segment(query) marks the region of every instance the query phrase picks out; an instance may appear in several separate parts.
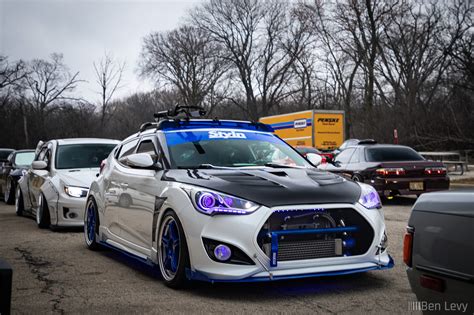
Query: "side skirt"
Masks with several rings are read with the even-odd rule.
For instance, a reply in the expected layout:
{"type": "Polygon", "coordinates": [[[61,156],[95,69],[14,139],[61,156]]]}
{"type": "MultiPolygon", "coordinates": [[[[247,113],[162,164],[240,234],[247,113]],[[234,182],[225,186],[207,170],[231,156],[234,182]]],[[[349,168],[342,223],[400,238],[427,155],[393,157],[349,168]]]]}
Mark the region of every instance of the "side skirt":
{"type": "Polygon", "coordinates": [[[100,241],[99,243],[100,245],[113,250],[122,254],[123,255],[133,259],[147,265],[151,267],[155,267],[157,265],[149,259],[138,255],[136,255],[126,250],[121,248],[114,244],[110,244],[109,242],[104,241],[100,241]]]}

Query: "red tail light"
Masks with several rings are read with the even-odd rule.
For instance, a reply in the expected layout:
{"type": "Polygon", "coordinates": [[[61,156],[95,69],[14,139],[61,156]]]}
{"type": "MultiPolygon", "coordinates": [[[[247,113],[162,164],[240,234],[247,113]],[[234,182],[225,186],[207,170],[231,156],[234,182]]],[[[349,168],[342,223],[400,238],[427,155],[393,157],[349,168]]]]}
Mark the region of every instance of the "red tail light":
{"type": "Polygon", "coordinates": [[[377,175],[384,176],[398,176],[405,175],[405,170],[402,168],[381,168],[376,170],[377,175]]]}
{"type": "Polygon", "coordinates": [[[327,160],[325,156],[321,156],[322,160],[321,159],[321,164],[326,164],[327,162],[327,160]]]}
{"type": "Polygon", "coordinates": [[[410,267],[412,266],[412,255],[413,239],[414,229],[411,227],[407,227],[407,230],[405,236],[404,234],[403,249],[403,260],[406,265],[410,267]]]}
{"type": "Polygon", "coordinates": [[[102,174],[102,172],[106,165],[106,161],[105,159],[101,161],[99,174],[102,174]]]}
{"type": "Polygon", "coordinates": [[[425,168],[424,173],[427,175],[445,175],[447,171],[445,167],[427,167],[429,168],[425,168]]]}
{"type": "Polygon", "coordinates": [[[423,287],[436,291],[440,292],[444,292],[445,288],[445,283],[443,279],[438,278],[425,275],[421,275],[423,276],[420,276],[420,285],[423,287]]]}

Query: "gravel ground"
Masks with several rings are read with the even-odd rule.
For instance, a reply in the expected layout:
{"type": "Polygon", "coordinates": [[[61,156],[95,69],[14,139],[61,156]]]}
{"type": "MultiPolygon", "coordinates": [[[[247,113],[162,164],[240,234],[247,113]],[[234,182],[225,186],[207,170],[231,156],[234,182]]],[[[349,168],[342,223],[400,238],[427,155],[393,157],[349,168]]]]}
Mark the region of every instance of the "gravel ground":
{"type": "Polygon", "coordinates": [[[402,240],[408,218],[414,199],[400,197],[387,202],[384,208],[389,240],[389,250],[396,264],[393,269],[346,276],[249,284],[219,284],[195,283],[185,291],[175,291],[164,286],[155,270],[111,251],[92,252],[86,249],[81,230],[55,232],[38,229],[34,220],[15,216],[14,207],[0,203],[0,257],[13,266],[12,314],[77,313],[200,313],[354,313],[408,313],[408,303],[416,299],[409,286],[402,260],[402,240]]]}

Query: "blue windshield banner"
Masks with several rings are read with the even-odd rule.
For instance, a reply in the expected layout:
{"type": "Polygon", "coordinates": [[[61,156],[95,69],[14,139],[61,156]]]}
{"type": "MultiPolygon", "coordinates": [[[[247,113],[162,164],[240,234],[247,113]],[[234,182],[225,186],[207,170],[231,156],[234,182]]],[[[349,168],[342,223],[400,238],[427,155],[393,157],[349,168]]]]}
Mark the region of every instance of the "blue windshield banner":
{"type": "Polygon", "coordinates": [[[256,140],[268,142],[280,142],[282,141],[271,133],[266,133],[250,132],[239,130],[227,130],[212,129],[208,130],[188,130],[177,132],[165,132],[168,147],[178,145],[184,143],[192,142],[196,142],[213,140],[256,140]]]}

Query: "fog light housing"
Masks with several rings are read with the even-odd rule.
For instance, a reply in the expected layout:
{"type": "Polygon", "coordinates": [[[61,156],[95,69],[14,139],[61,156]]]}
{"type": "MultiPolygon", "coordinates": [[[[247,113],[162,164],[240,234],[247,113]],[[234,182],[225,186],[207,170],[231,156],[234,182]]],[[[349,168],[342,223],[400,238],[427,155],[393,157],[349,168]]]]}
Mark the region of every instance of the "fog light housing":
{"type": "Polygon", "coordinates": [[[214,240],[206,238],[202,238],[203,244],[207,254],[210,259],[216,262],[228,264],[245,265],[255,265],[255,262],[247,255],[241,250],[235,246],[231,244],[225,243],[221,241],[214,240]]]}
{"type": "Polygon", "coordinates": [[[226,261],[231,257],[232,253],[231,249],[228,246],[221,244],[217,246],[216,246],[214,250],[214,256],[220,261],[226,261]]]}

